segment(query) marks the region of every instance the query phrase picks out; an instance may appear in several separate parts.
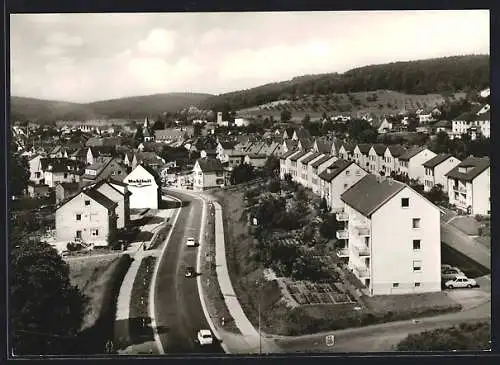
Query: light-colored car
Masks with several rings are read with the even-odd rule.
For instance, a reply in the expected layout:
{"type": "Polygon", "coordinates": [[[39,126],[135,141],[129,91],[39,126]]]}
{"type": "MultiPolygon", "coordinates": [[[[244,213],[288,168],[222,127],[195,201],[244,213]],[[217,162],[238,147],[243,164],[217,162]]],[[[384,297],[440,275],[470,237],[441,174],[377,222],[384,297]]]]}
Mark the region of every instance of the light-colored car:
{"type": "Polygon", "coordinates": [[[458,288],[471,288],[477,286],[477,282],[473,279],[468,278],[465,276],[459,276],[454,279],[448,281],[445,283],[445,287],[449,289],[458,288]]]}
{"type": "Polygon", "coordinates": [[[446,282],[450,280],[453,280],[458,277],[462,277],[466,275],[465,274],[457,268],[451,268],[449,269],[445,269],[441,271],[441,277],[442,281],[446,282]]]}
{"type": "Polygon", "coordinates": [[[200,345],[209,345],[213,344],[213,337],[211,331],[207,329],[201,329],[197,334],[197,339],[200,345]]]}
{"type": "Polygon", "coordinates": [[[196,245],[196,240],[194,238],[190,237],[189,237],[186,242],[186,245],[189,247],[195,247],[196,245]]]}

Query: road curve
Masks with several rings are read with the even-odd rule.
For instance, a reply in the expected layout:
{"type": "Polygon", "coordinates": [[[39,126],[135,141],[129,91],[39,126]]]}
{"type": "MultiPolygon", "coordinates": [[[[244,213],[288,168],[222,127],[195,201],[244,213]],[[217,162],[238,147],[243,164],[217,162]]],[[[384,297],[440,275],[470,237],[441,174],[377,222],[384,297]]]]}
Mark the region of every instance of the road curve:
{"type": "Polygon", "coordinates": [[[201,226],[202,210],[202,205],[200,201],[178,192],[168,191],[164,193],[182,200],[184,204],[179,213],[176,225],[172,229],[172,233],[164,254],[160,259],[156,282],[154,308],[159,338],[166,354],[224,353],[220,343],[216,343],[212,346],[202,347],[195,342],[196,334],[199,329],[210,329],[209,325],[206,320],[199,297],[196,280],[192,278],[184,278],[185,267],[190,266],[196,267],[197,252],[199,248],[193,247],[186,247],[185,242],[187,237],[193,237],[198,239],[201,226]]]}

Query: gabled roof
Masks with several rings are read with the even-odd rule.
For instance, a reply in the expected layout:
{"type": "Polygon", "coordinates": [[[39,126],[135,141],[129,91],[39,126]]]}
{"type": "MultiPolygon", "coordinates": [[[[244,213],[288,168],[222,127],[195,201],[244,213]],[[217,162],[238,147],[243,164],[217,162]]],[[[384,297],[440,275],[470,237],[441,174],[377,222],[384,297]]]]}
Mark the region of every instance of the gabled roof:
{"type": "Polygon", "coordinates": [[[310,151],[300,151],[298,154],[294,155],[289,159],[292,161],[296,161],[307,154],[310,151]]]}
{"type": "Polygon", "coordinates": [[[300,144],[302,147],[308,149],[312,147],[313,143],[312,139],[310,138],[300,138],[299,140],[300,144]]]}
{"type": "Polygon", "coordinates": [[[341,143],[339,147],[339,151],[343,146],[345,150],[352,153],[354,150],[356,146],[356,145],[352,143],[341,143]]]}
{"type": "Polygon", "coordinates": [[[94,200],[108,209],[112,209],[118,205],[118,203],[110,199],[98,191],[93,187],[92,187],[87,190],[85,189],[82,191],[88,196],[94,200]]]}
{"type": "Polygon", "coordinates": [[[372,145],[372,147],[375,151],[378,156],[383,156],[384,153],[387,147],[386,145],[382,144],[376,144],[372,145]]]}
{"type": "Polygon", "coordinates": [[[426,147],[422,146],[414,146],[409,149],[403,154],[399,157],[399,160],[401,160],[405,161],[410,160],[410,159],[426,149],[426,147]]]}
{"type": "Polygon", "coordinates": [[[382,178],[380,179],[376,176],[372,174],[368,174],[341,195],[341,199],[347,204],[367,217],[369,217],[392,197],[405,188],[406,185],[395,180],[382,178]]]}
{"type": "Polygon", "coordinates": [[[328,140],[316,139],[316,143],[318,148],[318,151],[321,153],[330,153],[330,152],[332,148],[333,141],[332,140],[328,140]]]}
{"type": "Polygon", "coordinates": [[[155,139],[180,139],[184,137],[184,134],[188,131],[179,129],[170,128],[168,129],[156,130],[154,131],[155,137],[155,139]]]}
{"type": "Polygon", "coordinates": [[[370,150],[371,146],[370,144],[357,144],[358,149],[359,149],[362,154],[368,154],[369,150],[370,150]]]}
{"type": "Polygon", "coordinates": [[[326,154],[326,155],[320,158],[311,164],[312,167],[315,168],[319,167],[319,166],[327,161],[332,158],[333,158],[333,156],[326,154]]]}
{"type": "Polygon", "coordinates": [[[448,153],[441,153],[439,154],[427,161],[423,163],[423,166],[429,168],[433,168],[437,166],[446,160],[451,157],[453,157],[453,155],[448,153]]]}
{"type": "Polygon", "coordinates": [[[320,154],[322,153],[314,152],[311,155],[305,158],[301,161],[302,163],[302,164],[306,165],[313,160],[322,155],[320,154]]]}
{"type": "Polygon", "coordinates": [[[66,158],[41,158],[40,161],[42,171],[50,171],[54,173],[70,172],[73,173],[80,173],[84,166],[80,161],[73,160],[66,158]],[[53,168],[49,169],[49,167],[50,166],[53,168]]]}
{"type": "Polygon", "coordinates": [[[406,149],[403,146],[399,145],[390,145],[386,148],[390,150],[391,156],[398,158],[405,153],[406,153],[406,149]]]}
{"type": "Polygon", "coordinates": [[[218,159],[207,157],[203,157],[205,158],[200,158],[197,160],[198,164],[203,172],[211,172],[222,171],[223,167],[221,163],[218,159]]]}
{"type": "Polygon", "coordinates": [[[445,175],[446,177],[450,178],[454,178],[467,181],[471,181],[490,166],[490,161],[488,157],[483,157],[481,158],[470,156],[463,161],[445,175]],[[459,171],[461,167],[472,168],[471,170],[465,173],[459,171]]]}
{"type": "Polygon", "coordinates": [[[92,154],[94,157],[99,156],[112,156],[115,152],[115,148],[112,146],[92,146],[88,148],[90,149],[92,154]]]}
{"type": "Polygon", "coordinates": [[[77,183],[61,182],[56,185],[56,186],[59,185],[65,190],[69,192],[75,192],[79,190],[80,189],[80,185],[77,183]]]}
{"type": "Polygon", "coordinates": [[[443,128],[451,128],[452,126],[452,122],[448,120],[442,120],[433,124],[433,127],[436,128],[440,127],[443,128]]]}
{"type": "Polygon", "coordinates": [[[158,186],[161,186],[161,179],[159,175],[156,170],[155,170],[151,167],[142,163],[140,163],[136,168],[139,166],[141,166],[145,170],[152,175],[155,181],[158,186]]]}
{"type": "Polygon", "coordinates": [[[297,152],[299,152],[298,150],[294,149],[292,149],[285,153],[280,156],[280,159],[285,160],[289,157],[297,152]]]}
{"type": "Polygon", "coordinates": [[[295,132],[299,140],[304,139],[310,139],[311,137],[310,132],[306,129],[304,127],[300,127],[300,128],[295,130],[295,132]]]}
{"type": "Polygon", "coordinates": [[[121,181],[120,181],[110,178],[109,181],[111,184],[115,184],[119,186],[125,187],[129,186],[127,184],[121,181]]]}
{"type": "Polygon", "coordinates": [[[223,149],[234,149],[234,147],[236,143],[232,141],[221,141],[219,142],[223,149]]]}
{"type": "Polygon", "coordinates": [[[286,147],[289,149],[292,149],[297,147],[298,145],[298,141],[296,140],[286,139],[288,140],[285,140],[286,147]]]}
{"type": "Polygon", "coordinates": [[[325,169],[319,176],[321,179],[325,181],[330,182],[344,170],[352,164],[353,164],[353,162],[342,159],[338,159],[325,169]],[[330,172],[327,171],[330,170],[330,172]]]}

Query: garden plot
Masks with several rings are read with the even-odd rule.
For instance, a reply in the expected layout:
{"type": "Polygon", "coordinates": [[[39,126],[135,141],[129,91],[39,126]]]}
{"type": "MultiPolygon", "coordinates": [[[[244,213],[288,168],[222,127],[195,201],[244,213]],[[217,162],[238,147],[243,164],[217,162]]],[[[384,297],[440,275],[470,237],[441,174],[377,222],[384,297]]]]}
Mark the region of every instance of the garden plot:
{"type": "Polygon", "coordinates": [[[319,284],[303,281],[297,282],[287,282],[286,286],[293,299],[300,305],[335,304],[341,304],[354,303],[355,301],[351,298],[349,294],[344,291],[338,286],[334,284],[324,283],[319,284]]]}

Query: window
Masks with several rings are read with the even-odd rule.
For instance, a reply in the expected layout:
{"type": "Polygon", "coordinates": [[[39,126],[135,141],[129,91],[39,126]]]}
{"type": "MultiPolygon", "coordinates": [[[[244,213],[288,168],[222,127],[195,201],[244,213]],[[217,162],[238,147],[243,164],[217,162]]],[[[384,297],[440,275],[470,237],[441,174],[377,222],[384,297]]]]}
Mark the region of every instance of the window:
{"type": "Polygon", "coordinates": [[[344,184],[344,189],[347,189],[348,185],[349,184],[344,184]]]}
{"type": "Polygon", "coordinates": [[[413,218],[412,220],[412,224],[413,228],[420,228],[420,218],[413,218]]]}
{"type": "Polygon", "coordinates": [[[346,176],[349,176],[350,175],[350,171],[348,170],[346,170],[346,176]]]}
{"type": "Polygon", "coordinates": [[[361,175],[361,171],[362,170],[358,169],[356,171],[356,176],[360,176],[361,175]]]}
{"type": "Polygon", "coordinates": [[[90,204],[90,200],[85,200],[85,206],[89,206],[90,204]]]}
{"type": "Polygon", "coordinates": [[[414,260],[413,263],[413,271],[416,272],[420,272],[422,271],[422,267],[421,260],[414,260]]]}
{"type": "Polygon", "coordinates": [[[36,178],[38,178],[42,175],[41,174],[40,172],[36,172],[35,174],[36,178]]]}
{"type": "Polygon", "coordinates": [[[91,229],[91,235],[94,236],[98,236],[99,234],[98,229],[91,229]]]}
{"type": "Polygon", "coordinates": [[[409,207],[409,198],[401,198],[401,206],[404,207],[409,207]]]}
{"type": "Polygon", "coordinates": [[[64,178],[66,179],[68,174],[66,173],[64,173],[64,178]]]}
{"type": "Polygon", "coordinates": [[[416,239],[414,240],[413,241],[413,250],[420,250],[421,248],[421,240],[417,239],[416,239]]]}
{"type": "Polygon", "coordinates": [[[76,214],[76,220],[79,221],[81,220],[81,214],[76,214]]]}
{"type": "Polygon", "coordinates": [[[399,287],[399,283],[393,283],[392,286],[394,288],[398,288],[399,287]]]}
{"type": "Polygon", "coordinates": [[[414,285],[414,287],[420,287],[421,285],[421,283],[419,282],[415,282],[414,285]]]}

